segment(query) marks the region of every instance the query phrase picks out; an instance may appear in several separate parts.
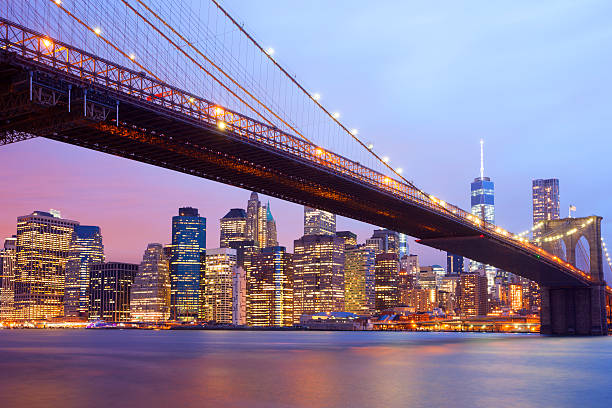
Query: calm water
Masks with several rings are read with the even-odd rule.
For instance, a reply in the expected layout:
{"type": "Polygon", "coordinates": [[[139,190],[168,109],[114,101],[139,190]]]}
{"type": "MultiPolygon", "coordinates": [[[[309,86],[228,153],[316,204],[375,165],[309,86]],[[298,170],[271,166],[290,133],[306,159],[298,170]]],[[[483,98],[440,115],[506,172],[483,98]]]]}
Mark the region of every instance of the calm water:
{"type": "Polygon", "coordinates": [[[301,332],[172,331],[0,330],[0,407],[358,407],[612,407],[612,338],[552,338],[524,335],[455,334],[439,333],[301,332]]]}

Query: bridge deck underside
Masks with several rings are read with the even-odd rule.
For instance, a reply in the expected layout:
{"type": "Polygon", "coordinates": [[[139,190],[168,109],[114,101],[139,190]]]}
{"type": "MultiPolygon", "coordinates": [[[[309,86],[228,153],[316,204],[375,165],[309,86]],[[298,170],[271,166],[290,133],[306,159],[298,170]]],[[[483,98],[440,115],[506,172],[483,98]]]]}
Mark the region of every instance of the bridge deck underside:
{"type": "Polygon", "coordinates": [[[455,254],[460,254],[470,259],[476,260],[516,274],[539,283],[543,286],[554,287],[585,287],[584,283],[577,281],[574,277],[559,273],[558,268],[535,257],[518,255],[516,249],[502,242],[489,237],[477,235],[465,237],[447,237],[423,239],[419,243],[455,254]]]}
{"type": "MultiPolygon", "coordinates": [[[[355,179],[277,149],[245,139],[161,107],[147,105],[122,93],[114,93],[71,77],[60,77],[57,72],[42,66],[28,67],[22,60],[18,65],[4,55],[4,63],[0,67],[0,102],[8,106],[12,100],[21,101],[0,114],[0,132],[20,131],[87,148],[259,192],[285,200],[318,208],[423,239],[422,243],[493,265],[543,284],[584,285],[583,281],[541,261],[527,251],[505,245],[492,239],[471,240],[463,238],[481,234],[476,228],[445,215],[400,198],[355,179]],[[49,75],[64,83],[69,82],[74,88],[89,87],[91,94],[96,93],[120,102],[119,127],[112,121],[114,114],[105,120],[84,119],[82,106],[83,101],[75,91],[70,114],[65,103],[43,106],[23,103],[28,69],[47,70],[49,75]]],[[[211,200],[223,200],[212,195],[211,200]]]]}

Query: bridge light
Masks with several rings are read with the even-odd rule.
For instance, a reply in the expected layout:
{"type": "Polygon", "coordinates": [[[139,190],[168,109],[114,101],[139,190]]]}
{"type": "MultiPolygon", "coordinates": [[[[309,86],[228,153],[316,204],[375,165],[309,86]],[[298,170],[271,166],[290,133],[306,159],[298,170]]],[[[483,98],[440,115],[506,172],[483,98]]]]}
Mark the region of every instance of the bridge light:
{"type": "Polygon", "coordinates": [[[42,38],[44,39],[42,41],[44,45],[48,48],[50,48],[53,44],[54,43],[50,40],[46,38],[42,38]]]}
{"type": "Polygon", "coordinates": [[[267,54],[271,56],[274,55],[275,51],[274,48],[270,47],[265,50],[265,51],[267,54]]]}
{"type": "Polygon", "coordinates": [[[100,36],[101,32],[101,29],[99,27],[95,27],[97,28],[94,28],[94,33],[99,36],[100,36]]]}
{"type": "Polygon", "coordinates": [[[132,53],[129,55],[129,57],[132,61],[135,60],[135,55],[136,54],[132,53]]]}
{"type": "Polygon", "coordinates": [[[317,155],[321,155],[323,152],[324,151],[320,148],[317,148],[315,151],[315,152],[317,155]]]}
{"type": "Polygon", "coordinates": [[[225,130],[227,126],[225,122],[221,121],[219,121],[217,127],[221,130],[225,130]]]}
{"type": "Polygon", "coordinates": [[[335,112],[332,114],[333,118],[338,119],[339,119],[341,115],[340,114],[339,112],[335,112]]]}
{"type": "Polygon", "coordinates": [[[54,0],[55,4],[59,6],[60,4],[61,6],[61,0],[55,0],[55,2],[54,0]]]}
{"type": "Polygon", "coordinates": [[[319,93],[315,93],[313,94],[312,95],[312,99],[316,101],[320,100],[321,96],[319,93]]]}
{"type": "Polygon", "coordinates": [[[372,150],[374,146],[371,142],[370,144],[367,145],[368,149],[372,150]]]}
{"type": "Polygon", "coordinates": [[[350,133],[354,136],[358,135],[358,129],[354,128],[352,129],[351,129],[350,133]]]}
{"type": "Polygon", "coordinates": [[[222,115],[224,112],[224,110],[220,107],[215,107],[214,111],[216,115],[222,115]]]}
{"type": "Polygon", "coordinates": [[[385,155],[382,159],[382,160],[384,163],[388,163],[390,160],[390,158],[386,156],[385,155]]]}
{"type": "Polygon", "coordinates": [[[396,171],[396,173],[401,174],[403,173],[403,169],[402,168],[398,168],[394,171],[396,171]]]}
{"type": "Polygon", "coordinates": [[[190,103],[194,103],[195,99],[194,97],[190,97],[189,100],[190,103]]]}
{"type": "Polygon", "coordinates": [[[383,181],[385,184],[389,184],[391,181],[391,179],[387,177],[386,176],[383,180],[383,181]]]}

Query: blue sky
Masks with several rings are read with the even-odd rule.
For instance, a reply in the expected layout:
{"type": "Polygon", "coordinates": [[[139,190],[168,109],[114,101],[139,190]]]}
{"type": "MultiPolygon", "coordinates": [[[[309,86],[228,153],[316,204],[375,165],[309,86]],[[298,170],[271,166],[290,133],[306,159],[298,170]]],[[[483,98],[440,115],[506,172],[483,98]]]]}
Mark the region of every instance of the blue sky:
{"type": "MultiPolygon", "coordinates": [[[[612,244],[612,201],[608,189],[612,171],[609,161],[612,153],[610,113],[612,46],[612,3],[603,1],[423,2],[308,1],[298,2],[228,0],[222,2],[264,46],[275,47],[275,57],[309,88],[320,91],[325,106],[342,112],[342,121],[376,144],[377,150],[390,156],[393,164],[403,168],[405,176],[427,191],[466,209],[469,205],[469,184],[479,171],[479,138],[485,139],[485,172],[496,184],[497,223],[513,231],[525,230],[531,223],[531,178],[559,178],[564,216],[570,203],[578,206],[577,216],[596,214],[604,217],[603,233],[612,244]]],[[[0,184],[2,188],[0,230],[3,237],[15,232],[15,218],[34,209],[60,208],[67,217],[102,226],[109,258],[138,262],[148,242],[170,240],[170,219],[179,205],[194,205],[209,219],[208,247],[218,246],[218,219],[232,206],[245,206],[249,192],[54,142],[36,140],[0,148],[0,184]]],[[[280,242],[292,249],[292,241],[301,234],[302,207],[272,199],[272,209],[278,221],[280,242]]],[[[363,242],[373,227],[341,218],[338,228],[355,230],[363,242]]],[[[442,254],[413,244],[411,250],[422,255],[424,264],[444,262],[442,254]]]]}

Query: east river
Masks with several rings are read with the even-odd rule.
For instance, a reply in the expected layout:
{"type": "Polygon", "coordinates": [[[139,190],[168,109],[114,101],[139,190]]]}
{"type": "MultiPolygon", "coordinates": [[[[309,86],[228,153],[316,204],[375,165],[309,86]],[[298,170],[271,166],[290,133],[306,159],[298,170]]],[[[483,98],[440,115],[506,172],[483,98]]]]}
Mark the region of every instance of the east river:
{"type": "Polygon", "coordinates": [[[98,330],[0,330],[0,407],[172,407],[576,407],[612,407],[612,337],[553,338],[530,335],[457,333],[187,331],[98,330]]]}

